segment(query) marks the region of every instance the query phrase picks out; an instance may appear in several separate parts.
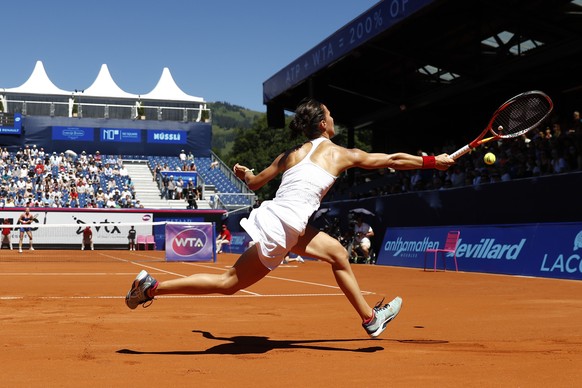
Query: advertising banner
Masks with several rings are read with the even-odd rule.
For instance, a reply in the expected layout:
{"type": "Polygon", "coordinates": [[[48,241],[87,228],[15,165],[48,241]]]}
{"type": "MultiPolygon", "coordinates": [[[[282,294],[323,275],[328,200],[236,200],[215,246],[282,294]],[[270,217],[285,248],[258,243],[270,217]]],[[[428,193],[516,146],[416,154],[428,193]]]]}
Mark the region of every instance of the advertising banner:
{"type": "Polygon", "coordinates": [[[115,128],[100,128],[100,140],[103,142],[109,142],[132,143],[141,143],[141,129],[115,128]]]}
{"type": "Polygon", "coordinates": [[[22,117],[20,113],[11,114],[2,112],[0,112],[0,135],[20,135],[22,132],[22,117]]]}
{"type": "MultiPolygon", "coordinates": [[[[128,223],[134,223],[138,234],[152,235],[152,226],[144,223],[152,220],[152,213],[140,212],[131,213],[109,212],[59,212],[39,211],[34,208],[31,212],[34,218],[31,228],[35,244],[50,245],[61,245],[80,244],[84,227],[90,226],[92,231],[94,244],[116,245],[129,243],[127,238],[129,229],[128,223]],[[116,225],[124,222],[124,226],[116,225]]],[[[9,220],[12,227],[11,238],[12,242],[18,242],[20,228],[17,224],[22,211],[14,211],[2,210],[0,214],[0,221],[9,220]]]]}
{"type": "Polygon", "coordinates": [[[63,126],[52,126],[52,140],[71,141],[85,141],[94,142],[94,128],[81,127],[63,126]]]}
{"type": "MultiPolygon", "coordinates": [[[[203,222],[205,221],[204,217],[193,213],[183,213],[179,216],[160,216],[154,215],[154,222],[175,223],[182,223],[203,222]]],[[[153,226],[154,233],[154,237],[157,249],[160,250],[164,249],[166,244],[166,224],[158,224],[153,226]]]]}
{"type": "Polygon", "coordinates": [[[247,248],[251,240],[250,236],[245,232],[235,232],[231,233],[231,237],[232,235],[230,246],[230,253],[243,253],[247,248]]]}
{"type": "MultiPolygon", "coordinates": [[[[456,251],[456,255],[460,271],[504,274],[582,280],[582,223],[553,223],[551,224],[533,224],[413,228],[388,228],[378,253],[377,264],[384,265],[423,268],[426,248],[443,248],[448,231],[457,230],[461,232],[456,251]]],[[[443,260],[447,260],[447,268],[454,268],[452,254],[437,253],[437,269],[443,269],[443,260]]],[[[427,267],[432,269],[434,262],[434,253],[427,256],[427,267]]]]}
{"type": "Polygon", "coordinates": [[[155,129],[151,129],[147,131],[147,142],[150,143],[178,144],[186,144],[188,132],[179,130],[169,130],[155,129]]]}
{"type": "Polygon", "coordinates": [[[172,224],[170,223],[166,225],[166,261],[216,261],[216,241],[214,223],[201,222],[200,223],[178,224],[172,224]]]}

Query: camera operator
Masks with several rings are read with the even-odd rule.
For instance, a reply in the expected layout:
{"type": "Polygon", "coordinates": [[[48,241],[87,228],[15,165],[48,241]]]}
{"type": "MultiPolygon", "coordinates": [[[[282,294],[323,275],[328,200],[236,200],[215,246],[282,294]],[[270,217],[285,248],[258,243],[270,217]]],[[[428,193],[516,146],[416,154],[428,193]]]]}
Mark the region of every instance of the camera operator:
{"type": "Polygon", "coordinates": [[[188,204],[187,209],[198,209],[197,203],[196,200],[198,196],[197,189],[194,185],[191,177],[189,180],[185,188],[186,194],[186,200],[188,204]]]}
{"type": "Polygon", "coordinates": [[[356,257],[355,261],[357,262],[357,258],[361,256],[364,263],[370,263],[370,253],[371,243],[370,238],[374,236],[374,232],[370,225],[364,222],[363,221],[363,216],[359,215],[356,218],[356,222],[354,226],[354,242],[352,247],[353,253],[356,257]]]}

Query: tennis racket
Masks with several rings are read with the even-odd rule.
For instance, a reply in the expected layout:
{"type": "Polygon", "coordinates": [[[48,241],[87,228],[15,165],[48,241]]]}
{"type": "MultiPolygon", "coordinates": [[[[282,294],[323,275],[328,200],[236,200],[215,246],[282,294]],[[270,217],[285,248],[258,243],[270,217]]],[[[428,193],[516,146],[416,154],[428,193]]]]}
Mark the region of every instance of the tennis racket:
{"type": "Polygon", "coordinates": [[[455,160],[479,146],[492,140],[516,138],[526,133],[540,125],[549,115],[553,108],[553,103],[549,96],[540,91],[530,91],[520,94],[512,98],[499,107],[492,117],[488,125],[478,137],[470,143],[451,154],[450,157],[455,160]],[[493,134],[490,137],[484,138],[488,133],[493,134]]]}

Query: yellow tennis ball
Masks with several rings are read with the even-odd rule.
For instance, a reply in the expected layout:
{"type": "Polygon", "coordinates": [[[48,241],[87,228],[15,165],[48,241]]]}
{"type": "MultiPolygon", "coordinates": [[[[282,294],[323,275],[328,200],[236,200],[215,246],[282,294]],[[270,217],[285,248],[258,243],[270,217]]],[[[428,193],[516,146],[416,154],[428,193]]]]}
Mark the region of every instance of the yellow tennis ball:
{"type": "Polygon", "coordinates": [[[496,156],[493,153],[489,152],[484,155],[484,162],[489,165],[490,165],[494,164],[496,160],[496,156]]]}

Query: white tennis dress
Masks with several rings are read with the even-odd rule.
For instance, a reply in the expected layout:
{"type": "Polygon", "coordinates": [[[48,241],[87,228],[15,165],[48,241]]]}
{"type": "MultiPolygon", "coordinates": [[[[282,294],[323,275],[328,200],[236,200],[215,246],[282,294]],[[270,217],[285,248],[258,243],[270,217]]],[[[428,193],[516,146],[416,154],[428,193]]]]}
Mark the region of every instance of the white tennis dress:
{"type": "Polygon", "coordinates": [[[239,222],[258,246],[259,258],[266,267],[272,270],[279,265],[291,248],[296,245],[298,239],[305,231],[309,218],[320,206],[322,199],[337,178],[318,165],[311,161],[311,156],[321,143],[330,140],[323,137],[311,140],[312,147],[308,154],[298,163],[283,173],[281,184],[273,200],[264,201],[259,208],[253,210],[248,218],[244,218],[239,222]]]}

